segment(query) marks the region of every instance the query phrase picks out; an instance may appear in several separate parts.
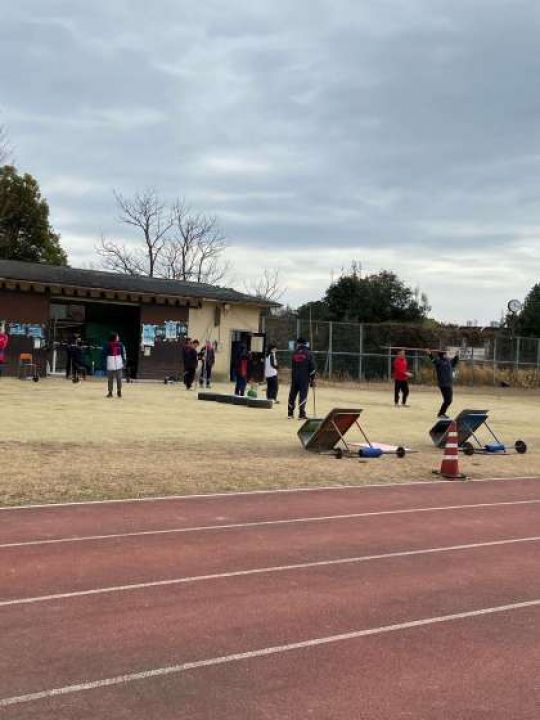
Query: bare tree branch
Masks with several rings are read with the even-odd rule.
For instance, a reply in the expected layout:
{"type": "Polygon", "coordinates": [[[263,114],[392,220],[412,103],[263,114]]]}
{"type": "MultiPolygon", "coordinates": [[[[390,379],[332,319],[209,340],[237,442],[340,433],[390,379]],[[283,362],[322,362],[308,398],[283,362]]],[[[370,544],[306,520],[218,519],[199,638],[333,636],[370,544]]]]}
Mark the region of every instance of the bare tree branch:
{"type": "Polygon", "coordinates": [[[279,268],[264,268],[261,276],[244,282],[244,288],[247,293],[266,300],[278,302],[287,290],[281,283],[279,268]]]}
{"type": "Polygon", "coordinates": [[[227,242],[218,225],[216,217],[192,213],[183,200],[178,200],[173,207],[174,225],[174,233],[166,244],[159,262],[159,274],[168,278],[203,283],[216,283],[223,280],[229,270],[229,264],[223,262],[221,257],[227,246],[227,242]]]}
{"type": "Polygon", "coordinates": [[[102,235],[100,241],[95,248],[96,252],[102,259],[102,266],[107,269],[116,272],[132,275],[146,275],[146,258],[144,252],[139,249],[133,250],[129,250],[126,246],[107,239],[102,235]]]}
{"type": "Polygon", "coordinates": [[[167,241],[167,234],[173,226],[174,219],[171,213],[159,199],[154,189],[148,189],[140,193],[136,193],[133,198],[128,198],[115,191],[114,195],[120,211],[119,221],[141,231],[146,245],[146,271],[138,274],[145,274],[151,277],[155,274],[156,263],[167,241]]]}

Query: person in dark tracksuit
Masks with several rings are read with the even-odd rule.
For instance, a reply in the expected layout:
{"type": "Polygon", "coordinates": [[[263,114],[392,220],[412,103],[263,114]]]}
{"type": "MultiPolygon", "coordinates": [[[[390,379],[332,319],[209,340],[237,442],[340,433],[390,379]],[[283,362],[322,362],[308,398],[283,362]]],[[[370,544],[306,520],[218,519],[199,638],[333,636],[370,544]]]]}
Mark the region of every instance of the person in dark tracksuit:
{"type": "Polygon", "coordinates": [[[438,414],[439,418],[447,419],[446,412],[450,406],[453,400],[453,381],[454,369],[457,365],[459,361],[459,356],[457,353],[451,360],[447,355],[445,351],[440,351],[435,355],[428,349],[429,356],[434,366],[437,378],[437,383],[443,398],[443,402],[438,414]]]}
{"type": "Polygon", "coordinates": [[[244,396],[247,383],[250,379],[251,369],[251,354],[248,350],[246,345],[242,344],[235,363],[235,371],[236,381],[234,394],[238,396],[244,396]]]}
{"type": "Polygon", "coordinates": [[[199,354],[199,358],[201,362],[201,367],[199,379],[199,385],[209,388],[211,387],[212,370],[215,363],[215,351],[213,343],[207,341],[199,354]]]}
{"type": "Polygon", "coordinates": [[[298,338],[291,360],[291,384],[288,401],[288,417],[293,419],[297,395],[299,398],[299,419],[306,419],[306,409],[309,386],[313,387],[315,382],[315,373],[316,371],[314,358],[307,346],[307,342],[302,338],[298,338]]]}
{"type": "Polygon", "coordinates": [[[191,340],[190,338],[186,338],[184,345],[182,349],[184,373],[183,374],[183,380],[186,390],[191,390],[195,376],[199,361],[198,350],[199,343],[198,340],[191,340]]]}

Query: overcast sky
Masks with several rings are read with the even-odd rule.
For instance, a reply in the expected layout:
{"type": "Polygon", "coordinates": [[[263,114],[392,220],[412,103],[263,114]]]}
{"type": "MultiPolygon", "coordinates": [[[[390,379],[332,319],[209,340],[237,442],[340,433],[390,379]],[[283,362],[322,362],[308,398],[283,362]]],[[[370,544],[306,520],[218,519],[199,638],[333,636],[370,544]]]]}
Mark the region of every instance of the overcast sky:
{"type": "Polygon", "coordinates": [[[51,220],[75,266],[96,262],[94,247],[100,234],[128,240],[125,228],[117,223],[113,188],[127,194],[153,185],[165,199],[184,196],[195,209],[217,215],[231,245],[235,284],[267,267],[279,267],[287,291],[284,300],[294,304],[321,297],[331,278],[355,259],[366,273],[388,269],[428,294],[436,318],[447,321],[497,320],[510,297],[522,298],[540,277],[540,3],[536,0],[209,0],[106,0],[0,0],[0,121],[7,126],[18,169],[35,174],[51,207],[51,220]]]}

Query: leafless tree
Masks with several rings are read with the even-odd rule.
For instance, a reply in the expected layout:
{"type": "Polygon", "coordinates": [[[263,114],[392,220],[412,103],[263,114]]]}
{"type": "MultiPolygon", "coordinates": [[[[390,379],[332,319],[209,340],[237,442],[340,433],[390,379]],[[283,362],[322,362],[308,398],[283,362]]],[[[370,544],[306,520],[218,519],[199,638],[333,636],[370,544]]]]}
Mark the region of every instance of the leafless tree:
{"type": "Polygon", "coordinates": [[[264,268],[262,274],[257,278],[244,282],[244,287],[246,292],[262,299],[278,302],[285,293],[286,289],[281,282],[279,268],[264,268]]]}
{"type": "Polygon", "coordinates": [[[114,193],[119,210],[119,221],[137,229],[144,242],[142,247],[131,247],[102,237],[95,250],[102,259],[102,265],[108,269],[128,274],[152,276],[178,280],[215,284],[223,280],[229,271],[229,264],[223,261],[222,256],[227,244],[215,217],[192,212],[183,201],[177,200],[172,207],[168,207],[159,199],[155,190],[148,190],[129,199],[119,193],[114,193]]]}
{"type": "Polygon", "coordinates": [[[104,266],[108,269],[133,275],[145,275],[152,277],[157,274],[157,264],[168,242],[168,234],[174,224],[174,218],[171,212],[159,198],[154,189],[148,189],[140,193],[136,193],[132,198],[128,198],[115,191],[114,195],[119,209],[119,221],[141,232],[144,243],[144,248],[128,249],[126,246],[102,237],[96,249],[97,253],[102,257],[104,266]]]}

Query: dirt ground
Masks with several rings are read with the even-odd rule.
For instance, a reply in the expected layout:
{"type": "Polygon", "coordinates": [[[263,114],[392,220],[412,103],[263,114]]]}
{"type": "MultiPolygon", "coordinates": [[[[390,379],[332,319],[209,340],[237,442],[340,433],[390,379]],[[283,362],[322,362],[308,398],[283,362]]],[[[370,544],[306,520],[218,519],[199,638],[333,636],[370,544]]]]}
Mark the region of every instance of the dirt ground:
{"type": "MultiPolygon", "coordinates": [[[[36,503],[320,485],[401,482],[433,479],[432,470],[440,466],[441,452],[434,447],[428,434],[441,400],[437,388],[412,386],[409,408],[394,408],[391,385],[321,385],[316,392],[316,417],[322,417],[333,407],[363,408],[362,425],[371,440],[407,446],[419,451],[400,460],[392,455],[371,460],[347,459],[340,460],[305,452],[296,435],[300,422],[286,419],[286,385],[280,389],[282,403],[266,410],[197,401],[197,391],[188,392],[180,385],[134,383],[125,386],[123,399],[106,399],[104,381],[90,381],[76,385],[62,379],[47,379],[37,383],[0,379],[2,476],[0,488],[0,504],[36,503]]],[[[463,407],[489,409],[492,427],[509,446],[517,439],[524,439],[530,448],[526,455],[460,457],[460,469],[472,478],[540,475],[540,396],[537,391],[457,387],[452,411],[455,416],[463,407]]],[[[231,392],[231,385],[216,385],[215,391],[231,392]]],[[[315,414],[311,396],[307,413],[315,414]]]]}

